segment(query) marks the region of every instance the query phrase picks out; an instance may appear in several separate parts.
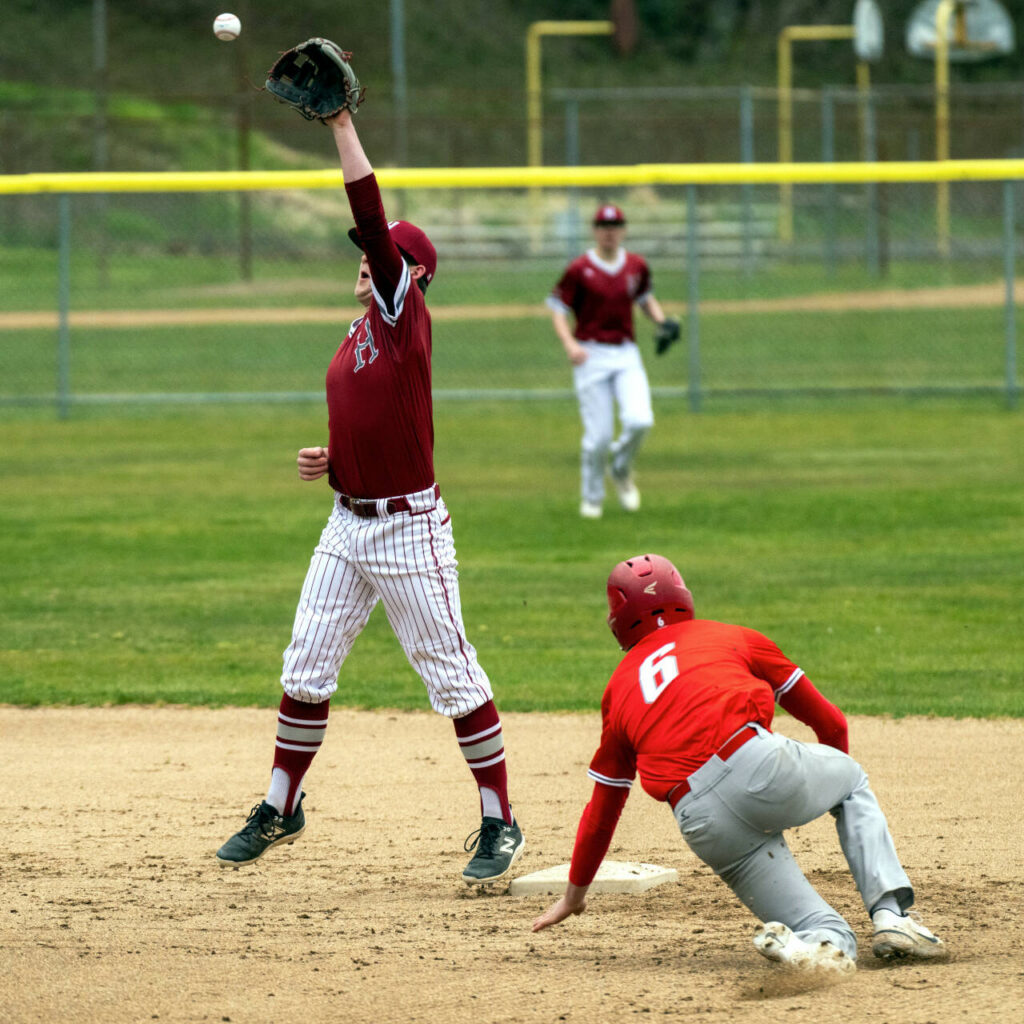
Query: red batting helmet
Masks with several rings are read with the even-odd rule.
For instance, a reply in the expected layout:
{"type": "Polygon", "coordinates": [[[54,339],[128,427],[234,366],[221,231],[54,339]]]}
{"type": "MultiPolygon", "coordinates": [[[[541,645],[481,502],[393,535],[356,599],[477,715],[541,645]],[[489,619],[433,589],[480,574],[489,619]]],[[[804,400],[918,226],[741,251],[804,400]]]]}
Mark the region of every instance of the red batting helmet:
{"type": "Polygon", "coordinates": [[[608,624],[622,648],[627,651],[648,634],[666,625],[694,619],[693,598],[678,570],[668,559],[656,554],[646,554],[620,562],[610,574],[607,585],[609,609],[608,624]]]}

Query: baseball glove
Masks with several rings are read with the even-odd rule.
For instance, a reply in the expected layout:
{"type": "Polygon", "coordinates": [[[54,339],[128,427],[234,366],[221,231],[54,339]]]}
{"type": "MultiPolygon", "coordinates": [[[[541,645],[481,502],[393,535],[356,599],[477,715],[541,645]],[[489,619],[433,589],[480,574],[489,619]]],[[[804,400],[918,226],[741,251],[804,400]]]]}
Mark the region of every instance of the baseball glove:
{"type": "Polygon", "coordinates": [[[662,323],[658,325],[655,335],[656,351],[656,355],[663,355],[668,349],[673,344],[680,338],[680,326],[679,321],[673,318],[666,318],[662,323]]]}
{"type": "Polygon", "coordinates": [[[325,122],[347,108],[353,115],[363,99],[365,90],[360,84],[349,62],[351,55],[326,38],[314,37],[282,53],[267,74],[265,88],[281,102],[293,107],[307,120],[318,119],[325,122]]]}

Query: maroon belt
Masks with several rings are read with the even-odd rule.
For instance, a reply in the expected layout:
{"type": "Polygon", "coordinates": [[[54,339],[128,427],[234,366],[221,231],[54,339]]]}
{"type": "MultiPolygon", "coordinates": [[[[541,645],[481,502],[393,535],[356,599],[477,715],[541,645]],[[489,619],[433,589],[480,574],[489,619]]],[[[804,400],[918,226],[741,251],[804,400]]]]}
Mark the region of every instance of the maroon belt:
{"type": "MultiPolygon", "coordinates": [[[[745,725],[728,739],[713,755],[724,761],[726,760],[757,734],[757,730],[751,725],[745,725]]],[[[671,789],[666,799],[674,810],[682,798],[690,792],[691,788],[688,780],[684,780],[671,789]]]]}
{"type": "MultiPolygon", "coordinates": [[[[373,518],[378,517],[378,499],[368,498],[354,498],[344,494],[338,493],[339,503],[358,517],[367,518],[373,518]]],[[[412,507],[407,497],[402,496],[387,499],[385,507],[387,514],[412,511],[412,507]]],[[[435,500],[439,498],[440,494],[439,484],[434,484],[433,491],[435,500]]]]}

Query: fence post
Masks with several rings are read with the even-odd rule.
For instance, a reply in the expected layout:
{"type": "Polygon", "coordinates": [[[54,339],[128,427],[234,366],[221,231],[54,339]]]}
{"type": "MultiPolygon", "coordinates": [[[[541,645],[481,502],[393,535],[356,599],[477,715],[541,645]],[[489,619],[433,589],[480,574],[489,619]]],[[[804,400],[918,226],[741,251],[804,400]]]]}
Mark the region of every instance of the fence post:
{"type": "MultiPolygon", "coordinates": [[[[751,86],[743,86],[740,95],[740,140],[741,162],[751,164],[754,160],[754,117],[751,86]]],[[[752,238],[752,186],[744,183],[741,187],[743,238],[742,246],[744,275],[748,277],[753,273],[752,238]]]]}
{"type": "MultiPolygon", "coordinates": [[[[580,141],[579,104],[576,99],[567,99],[565,109],[566,166],[578,166],[580,162],[580,141]]],[[[577,255],[581,243],[579,227],[579,187],[570,187],[568,191],[568,214],[566,238],[568,250],[568,258],[572,259],[577,255]]]]}
{"type": "Polygon", "coordinates": [[[699,269],[697,191],[696,185],[687,185],[687,268],[688,290],[687,312],[689,352],[688,391],[690,407],[693,412],[699,412],[701,405],[699,308],[699,269]]]}
{"type": "MultiPolygon", "coordinates": [[[[825,185],[825,198],[824,255],[827,274],[831,277],[835,274],[837,258],[836,253],[836,207],[837,189],[834,181],[825,185]]],[[[830,163],[835,161],[835,107],[833,87],[827,85],[822,93],[822,162],[830,163]]]]}
{"type": "MultiPolygon", "coordinates": [[[[879,221],[878,200],[878,183],[869,181],[866,186],[866,203],[867,207],[866,226],[866,245],[868,270],[874,276],[879,276],[880,268],[879,221]]],[[[874,165],[878,159],[874,99],[869,91],[863,102],[864,134],[864,149],[863,160],[874,165]]]]}
{"type": "Polygon", "coordinates": [[[1005,317],[1005,378],[1007,406],[1011,409],[1016,408],[1017,403],[1015,305],[1015,265],[1016,243],[1014,189],[1016,182],[1007,180],[1003,183],[1004,265],[1006,288],[1005,317]]]}
{"type": "Polygon", "coordinates": [[[70,406],[70,335],[69,320],[70,298],[70,251],[71,221],[70,194],[64,193],[58,196],[58,335],[56,377],[56,401],[58,418],[63,420],[68,418],[70,406]]]}

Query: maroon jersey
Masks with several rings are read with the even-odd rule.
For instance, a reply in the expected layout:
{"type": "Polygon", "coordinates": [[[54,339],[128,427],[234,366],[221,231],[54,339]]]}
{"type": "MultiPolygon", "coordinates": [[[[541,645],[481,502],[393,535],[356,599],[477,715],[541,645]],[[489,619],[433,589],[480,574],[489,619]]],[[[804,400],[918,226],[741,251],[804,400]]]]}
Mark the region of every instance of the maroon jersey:
{"type": "Polygon", "coordinates": [[[326,372],[326,390],[329,420],[329,481],[336,491],[358,498],[382,498],[421,491],[434,484],[431,376],[432,333],[430,317],[423,294],[411,278],[407,264],[391,237],[374,174],[345,185],[355,221],[368,263],[373,286],[372,302],[367,312],[354,322],[326,372]]]}
{"type": "Polygon", "coordinates": [[[641,256],[620,249],[614,261],[607,263],[592,249],[570,263],[555,288],[550,301],[553,306],[574,312],[576,320],[574,335],[579,340],[616,344],[634,340],[633,304],[646,298],[652,287],[649,267],[641,256]]]}
{"type": "Polygon", "coordinates": [[[655,630],[628,652],[609,681],[602,702],[603,737],[587,774],[606,785],[628,787],[638,772],[645,792],[662,801],[673,787],[705,763],[726,740],[746,723],[754,722],[770,728],[775,705],[804,675],[771,640],[753,629],[706,620],[693,620],[655,630]]]}

